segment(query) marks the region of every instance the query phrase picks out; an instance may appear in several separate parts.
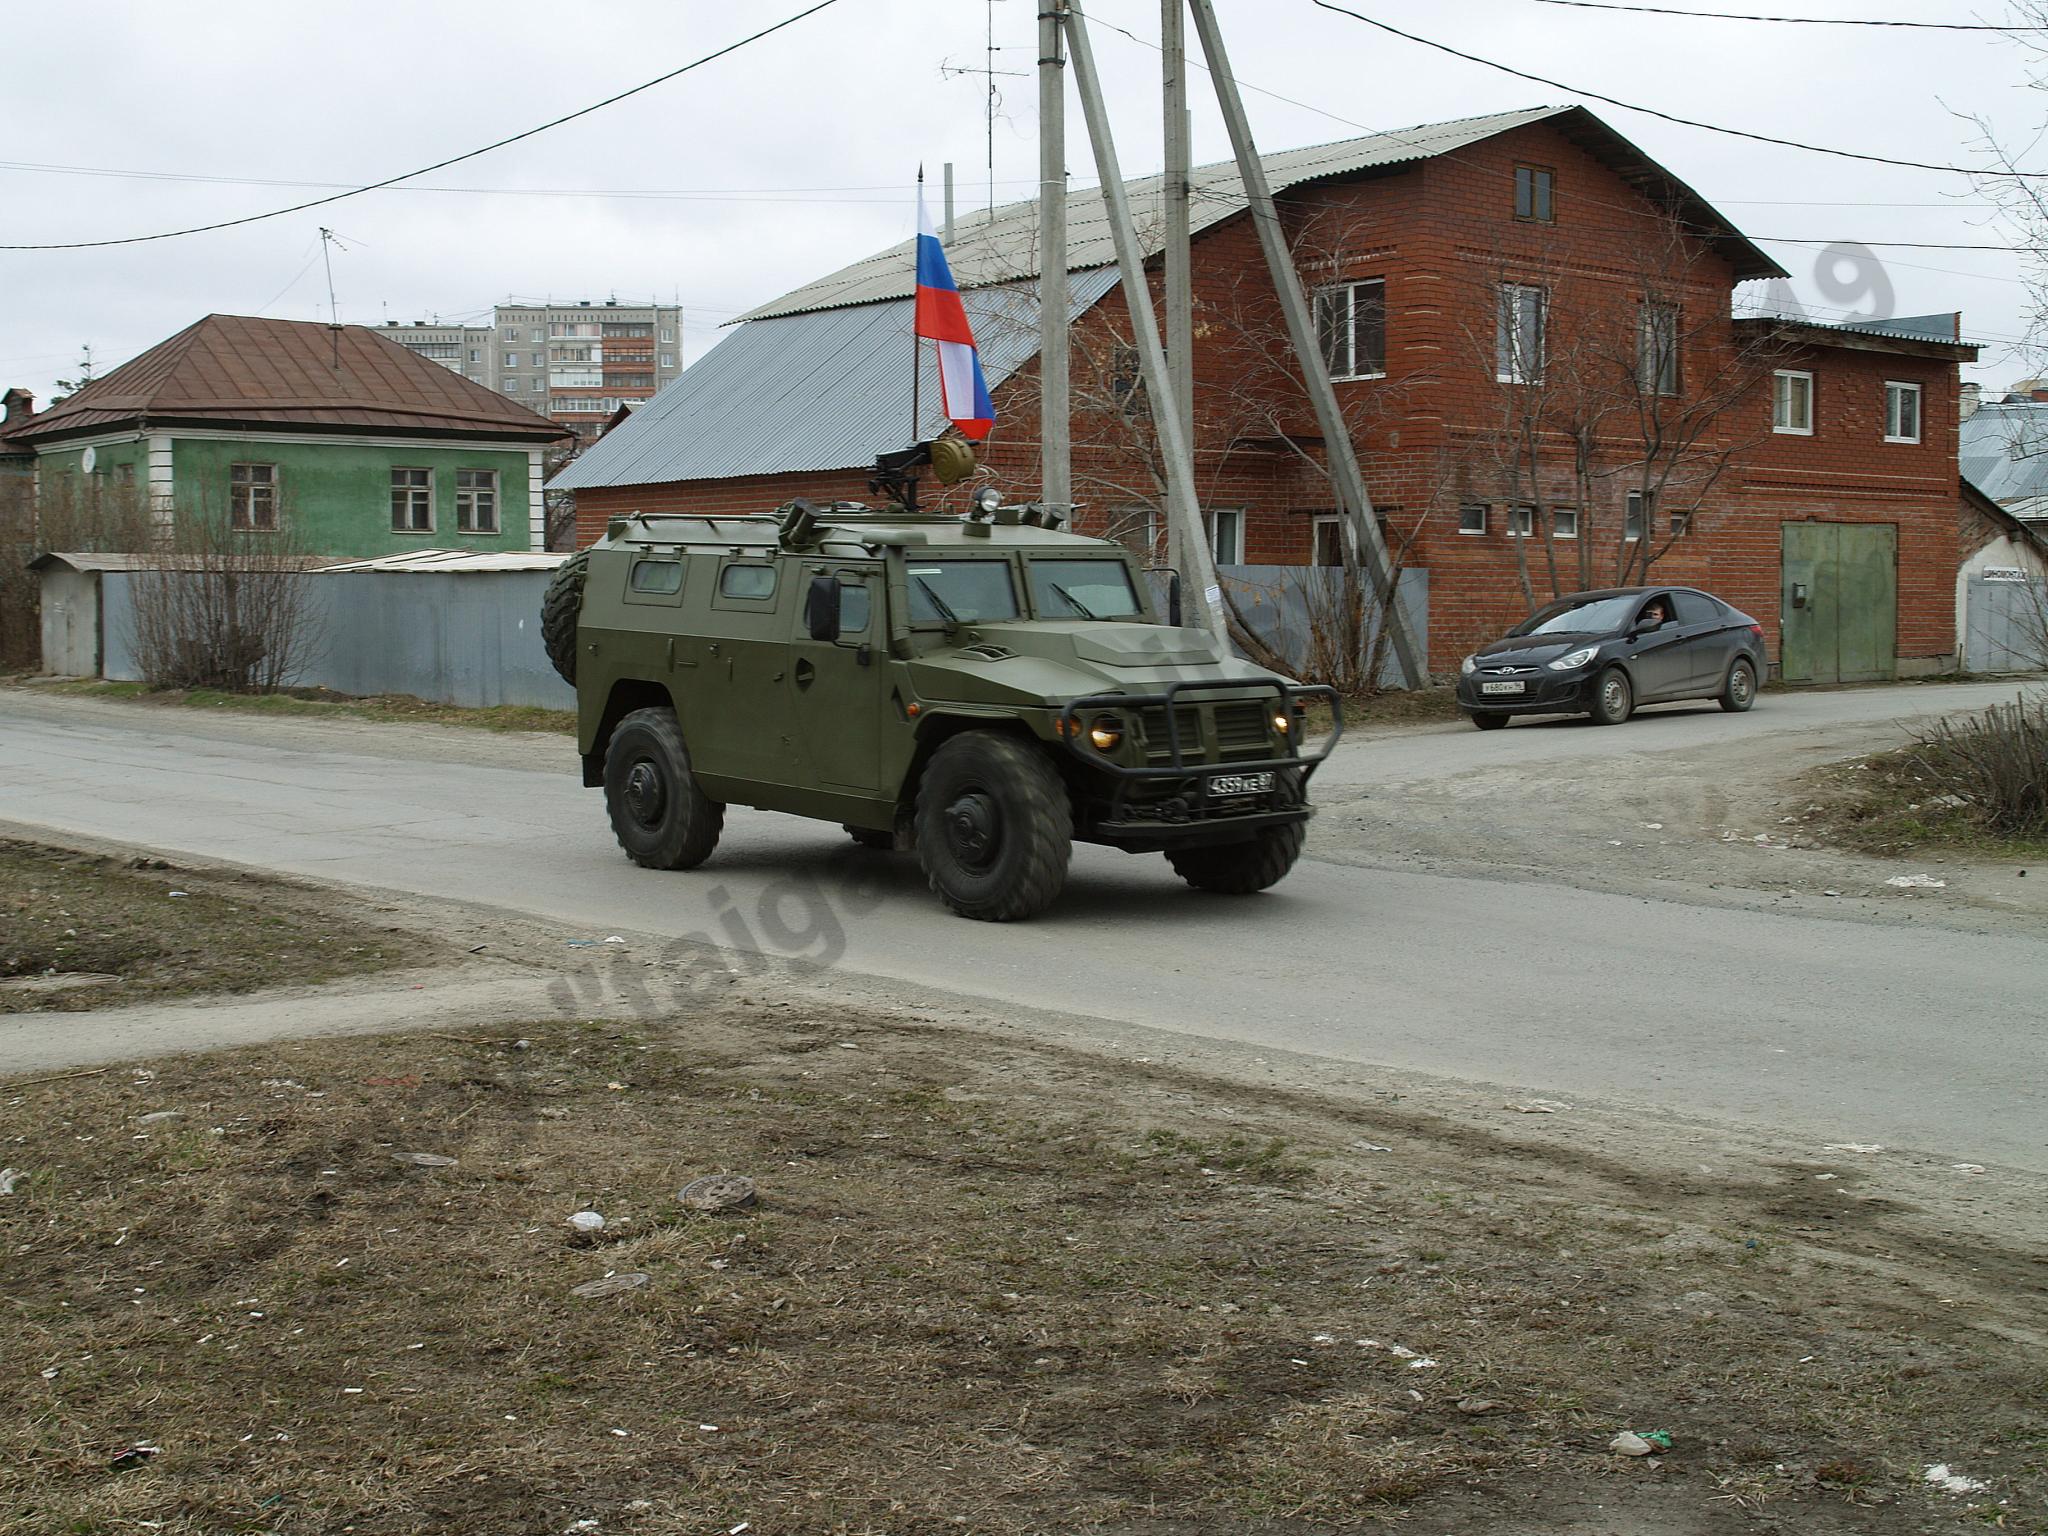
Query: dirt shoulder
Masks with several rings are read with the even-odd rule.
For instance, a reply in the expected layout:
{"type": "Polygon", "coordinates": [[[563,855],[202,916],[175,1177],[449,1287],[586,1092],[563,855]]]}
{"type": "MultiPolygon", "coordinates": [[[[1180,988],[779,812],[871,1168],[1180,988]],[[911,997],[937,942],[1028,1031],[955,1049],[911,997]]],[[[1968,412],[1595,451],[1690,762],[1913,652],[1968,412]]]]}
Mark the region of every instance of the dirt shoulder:
{"type": "Polygon", "coordinates": [[[322,982],[440,958],[438,948],[398,942],[390,931],[338,912],[335,898],[250,872],[182,868],[160,858],[113,856],[0,837],[0,1015],[53,1010],[75,1010],[322,982]]]}
{"type": "Polygon", "coordinates": [[[535,1023],[172,1057],[81,1078],[0,1082],[13,1191],[0,1199],[6,1359],[0,1392],[0,1531],[548,1532],[1317,1531],[1400,1517],[1410,1531],[1626,1529],[1632,1532],[1933,1530],[1976,1521],[2039,1530],[2048,1484],[2038,1250],[1952,1241],[1907,1221],[1881,1154],[1838,1151],[1738,1175],[1710,1132],[1673,1128],[1692,1167],[1611,1150],[1614,1124],[1566,1107],[1456,1121],[1399,1089],[1321,1094],[982,1031],[968,1049],[952,1018],[841,1003],[763,977],[666,1018],[535,1023]],[[751,1176],[759,1203],[728,1215],[684,1209],[677,1190],[715,1171],[751,1176]],[[1607,1448],[1618,1430],[1667,1431],[1670,1452],[1625,1459],[1607,1448]],[[573,1294],[605,1276],[646,1276],[611,1296],[573,1294]],[[1933,1463],[1978,1487],[1940,1492],[1925,1480],[1933,1463]],[[599,1210],[605,1230],[579,1237],[566,1218],[599,1210]]]}

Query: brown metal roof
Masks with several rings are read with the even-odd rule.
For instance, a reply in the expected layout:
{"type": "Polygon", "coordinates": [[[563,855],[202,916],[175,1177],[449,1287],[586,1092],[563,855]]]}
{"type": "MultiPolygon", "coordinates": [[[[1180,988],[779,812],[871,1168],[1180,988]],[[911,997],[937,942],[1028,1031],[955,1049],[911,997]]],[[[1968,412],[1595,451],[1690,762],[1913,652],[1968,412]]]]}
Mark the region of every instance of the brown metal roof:
{"type": "Polygon", "coordinates": [[[29,446],[83,433],[148,423],[419,435],[454,435],[547,442],[570,436],[567,428],[364,327],[210,314],[15,429],[11,440],[29,446]]]}

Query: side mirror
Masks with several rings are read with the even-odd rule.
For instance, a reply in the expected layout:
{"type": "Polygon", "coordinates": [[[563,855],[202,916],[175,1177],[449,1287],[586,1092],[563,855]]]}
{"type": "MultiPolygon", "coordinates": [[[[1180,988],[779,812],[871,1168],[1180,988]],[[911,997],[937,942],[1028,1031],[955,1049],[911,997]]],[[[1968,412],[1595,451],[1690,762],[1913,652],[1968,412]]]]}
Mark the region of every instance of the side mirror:
{"type": "Polygon", "coordinates": [[[1168,576],[1167,617],[1169,625],[1179,628],[1183,623],[1182,588],[1180,573],[1173,567],[1160,566],[1148,568],[1148,573],[1164,573],[1168,576]]]}
{"type": "Polygon", "coordinates": [[[812,641],[835,642],[840,638],[841,583],[838,577],[827,574],[813,577],[807,593],[804,613],[806,630],[812,641]]]}

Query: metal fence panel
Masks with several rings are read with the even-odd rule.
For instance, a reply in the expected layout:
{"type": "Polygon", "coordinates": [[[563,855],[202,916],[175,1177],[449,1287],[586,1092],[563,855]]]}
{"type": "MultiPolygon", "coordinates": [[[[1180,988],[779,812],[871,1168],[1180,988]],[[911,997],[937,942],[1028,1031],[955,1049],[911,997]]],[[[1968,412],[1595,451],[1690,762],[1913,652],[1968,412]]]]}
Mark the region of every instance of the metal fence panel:
{"type": "MultiPolygon", "coordinates": [[[[1219,575],[1247,627],[1272,649],[1298,667],[1309,654],[1314,616],[1337,611],[1345,577],[1343,567],[1310,565],[1228,565],[1220,568],[1219,575]]],[[[1411,567],[1400,572],[1395,597],[1413,635],[1424,638],[1428,632],[1428,570],[1411,567]]],[[[1402,687],[1398,661],[1389,646],[1382,660],[1380,682],[1383,687],[1402,687]]],[[[1377,602],[1370,602],[1366,626],[1368,651],[1377,639],[1381,625],[1377,602]]]]}
{"type": "Polygon", "coordinates": [[[1989,578],[1973,573],[1967,582],[1963,670],[1974,673],[2030,671],[2048,666],[2048,582],[1989,578]]]}
{"type": "MultiPolygon", "coordinates": [[[[575,695],[548,663],[540,635],[539,610],[549,571],[511,572],[356,572],[309,575],[308,623],[317,631],[304,669],[291,683],[352,694],[404,694],[434,702],[471,707],[518,705],[574,710],[575,695]]],[[[136,573],[109,573],[103,579],[106,652],[102,675],[112,680],[141,680],[134,650],[136,573]]]]}

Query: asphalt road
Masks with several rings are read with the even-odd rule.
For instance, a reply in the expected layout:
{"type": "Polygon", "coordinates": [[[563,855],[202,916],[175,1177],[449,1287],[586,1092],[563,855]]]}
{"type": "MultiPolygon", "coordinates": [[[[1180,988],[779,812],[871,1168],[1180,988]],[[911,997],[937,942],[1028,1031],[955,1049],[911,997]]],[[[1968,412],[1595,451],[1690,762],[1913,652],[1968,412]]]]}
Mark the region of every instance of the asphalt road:
{"type": "MultiPolygon", "coordinates": [[[[835,827],[735,809],[715,860],[693,874],[642,872],[617,853],[597,793],[580,788],[566,743],[555,767],[503,748],[451,749],[447,732],[209,718],[0,692],[0,819],[317,878],[513,909],[557,921],[566,940],[626,929],[737,942],[939,991],[1317,1055],[1509,1086],[1517,1093],[1661,1109],[1831,1142],[1876,1142],[1962,1161],[2048,1171],[2048,945],[2037,939],[1746,911],[1532,884],[1305,861],[1281,888],[1248,901],[1206,897],[1185,890],[1160,860],[1079,847],[1065,899],[1041,920],[999,928],[952,918],[926,892],[911,860],[856,853],[835,827]]],[[[1647,718],[1617,731],[1518,725],[1501,734],[1446,727],[1346,745],[1332,778],[1362,784],[1387,765],[1452,772],[1506,752],[1531,762],[1644,750],[1682,724],[1647,718]]],[[[1976,703],[2011,691],[1992,685],[1781,696],[1728,728],[1765,734],[1976,703]]]]}

